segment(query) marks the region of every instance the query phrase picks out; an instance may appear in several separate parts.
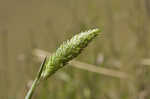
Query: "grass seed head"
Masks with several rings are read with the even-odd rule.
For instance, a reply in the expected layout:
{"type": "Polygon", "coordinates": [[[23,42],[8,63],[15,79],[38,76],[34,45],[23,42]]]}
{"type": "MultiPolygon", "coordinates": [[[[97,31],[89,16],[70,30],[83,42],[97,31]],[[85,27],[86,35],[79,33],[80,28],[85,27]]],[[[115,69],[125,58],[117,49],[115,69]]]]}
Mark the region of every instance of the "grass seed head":
{"type": "Polygon", "coordinates": [[[93,39],[99,34],[100,30],[98,29],[93,29],[83,32],[80,33],[71,38],[71,39],[64,42],[60,46],[56,51],[56,52],[51,55],[47,61],[45,65],[45,69],[42,74],[43,79],[44,78],[48,78],[48,77],[53,74],[59,69],[65,66],[69,61],[78,56],[81,52],[89,43],[93,39]]]}

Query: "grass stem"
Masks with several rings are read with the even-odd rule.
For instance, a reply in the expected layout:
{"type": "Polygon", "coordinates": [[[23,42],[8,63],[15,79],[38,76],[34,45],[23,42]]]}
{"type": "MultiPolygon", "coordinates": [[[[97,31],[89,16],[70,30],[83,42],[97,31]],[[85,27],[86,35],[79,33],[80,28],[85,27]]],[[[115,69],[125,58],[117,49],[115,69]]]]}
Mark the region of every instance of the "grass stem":
{"type": "Polygon", "coordinates": [[[39,83],[41,76],[44,66],[44,65],[46,61],[46,56],[45,58],[41,65],[38,73],[36,77],[31,86],[31,87],[28,92],[25,98],[26,99],[31,99],[31,98],[33,95],[34,91],[39,83]]]}

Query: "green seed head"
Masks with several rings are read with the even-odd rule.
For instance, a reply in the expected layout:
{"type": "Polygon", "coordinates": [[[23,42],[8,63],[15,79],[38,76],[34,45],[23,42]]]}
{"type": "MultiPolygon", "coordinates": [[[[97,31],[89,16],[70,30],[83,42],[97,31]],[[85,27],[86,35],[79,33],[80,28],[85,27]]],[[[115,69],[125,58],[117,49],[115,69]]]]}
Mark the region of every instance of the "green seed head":
{"type": "Polygon", "coordinates": [[[94,29],[84,32],[81,33],[76,35],[72,38],[69,40],[68,40],[61,45],[60,46],[56,51],[56,52],[51,55],[47,61],[45,65],[45,69],[42,74],[42,77],[45,78],[46,78],[53,74],[59,69],[63,67],[71,60],[80,54],[83,49],[87,46],[89,42],[97,36],[100,31],[99,29],[94,29]]]}

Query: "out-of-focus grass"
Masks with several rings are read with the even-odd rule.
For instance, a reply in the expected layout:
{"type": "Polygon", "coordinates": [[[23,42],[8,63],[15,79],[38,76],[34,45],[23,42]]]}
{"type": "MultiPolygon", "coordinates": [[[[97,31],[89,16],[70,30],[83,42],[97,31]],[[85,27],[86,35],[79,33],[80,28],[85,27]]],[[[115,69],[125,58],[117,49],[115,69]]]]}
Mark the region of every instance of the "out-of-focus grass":
{"type": "Polygon", "coordinates": [[[103,38],[99,38],[88,47],[77,60],[96,65],[98,67],[103,66],[104,68],[117,70],[132,75],[132,79],[126,80],[118,79],[69,67],[65,68],[52,77],[50,82],[48,81],[40,86],[42,90],[36,92],[34,99],[50,99],[48,98],[56,99],[148,99],[150,96],[150,89],[149,85],[150,81],[149,77],[150,73],[150,67],[141,64],[141,61],[146,58],[150,58],[150,36],[149,23],[150,19],[149,15],[150,11],[150,4],[148,0],[117,0],[113,1],[103,0],[58,0],[43,1],[39,0],[18,1],[7,0],[3,1],[0,1],[0,62],[0,99],[23,99],[25,93],[30,85],[29,81],[35,77],[39,64],[33,60],[32,53],[32,49],[36,47],[40,49],[43,49],[49,52],[53,52],[61,43],[65,39],[70,37],[77,32],[97,26],[104,26],[103,38]],[[8,39],[2,36],[5,29],[8,33],[8,39]],[[102,58],[98,56],[102,54],[102,58]]]}

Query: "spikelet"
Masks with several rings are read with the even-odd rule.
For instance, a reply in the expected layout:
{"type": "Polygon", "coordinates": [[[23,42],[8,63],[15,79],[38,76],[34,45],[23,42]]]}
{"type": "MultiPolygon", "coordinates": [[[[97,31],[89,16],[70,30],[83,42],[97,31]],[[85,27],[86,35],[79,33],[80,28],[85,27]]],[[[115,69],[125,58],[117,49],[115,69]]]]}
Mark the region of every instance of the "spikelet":
{"type": "Polygon", "coordinates": [[[59,69],[63,67],[71,60],[80,54],[83,49],[87,46],[89,42],[97,36],[100,31],[99,29],[94,29],[84,32],[81,33],[76,35],[72,38],[69,40],[68,40],[61,45],[60,46],[56,51],[56,52],[51,55],[47,61],[45,65],[45,68],[42,74],[42,75],[43,78],[47,78],[53,74],[59,69]]]}

